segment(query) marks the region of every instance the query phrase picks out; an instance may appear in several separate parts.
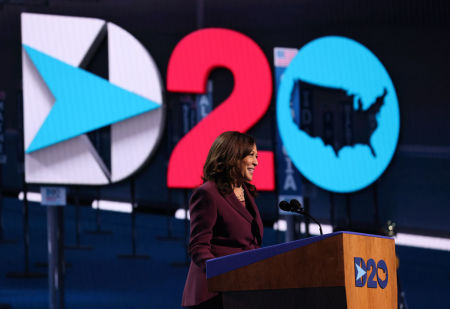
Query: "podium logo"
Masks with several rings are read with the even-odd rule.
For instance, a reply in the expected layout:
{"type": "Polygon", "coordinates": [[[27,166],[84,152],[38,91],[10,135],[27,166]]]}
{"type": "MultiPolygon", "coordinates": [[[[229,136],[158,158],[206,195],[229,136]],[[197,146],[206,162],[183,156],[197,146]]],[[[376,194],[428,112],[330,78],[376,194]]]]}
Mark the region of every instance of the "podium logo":
{"type": "Polygon", "coordinates": [[[383,290],[387,286],[388,282],[388,271],[387,266],[384,260],[379,260],[377,264],[373,259],[369,259],[366,265],[365,260],[359,257],[354,257],[355,273],[355,287],[363,287],[367,284],[367,288],[377,288],[378,284],[383,290]]]}
{"type": "Polygon", "coordinates": [[[164,120],[164,112],[162,96],[162,84],[156,64],[146,50],[133,36],[117,25],[99,19],[25,13],[21,15],[24,103],[24,141],[26,182],[34,183],[98,185],[116,182],[129,176],[139,169],[151,155],[161,136],[164,120]],[[110,166],[106,165],[86,134],[110,125],[110,166]],[[107,36],[108,52],[108,80],[96,75],[84,69],[107,36]]]}

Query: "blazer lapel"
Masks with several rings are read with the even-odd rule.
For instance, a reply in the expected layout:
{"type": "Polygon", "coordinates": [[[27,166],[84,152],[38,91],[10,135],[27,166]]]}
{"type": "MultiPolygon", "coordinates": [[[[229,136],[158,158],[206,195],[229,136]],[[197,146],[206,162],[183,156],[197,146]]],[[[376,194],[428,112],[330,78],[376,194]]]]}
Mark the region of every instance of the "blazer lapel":
{"type": "Polygon", "coordinates": [[[263,229],[262,218],[261,220],[259,209],[258,209],[253,197],[250,193],[245,185],[244,184],[244,188],[246,195],[246,197],[248,197],[249,204],[252,209],[252,210],[255,215],[255,219],[258,225],[260,236],[262,240],[262,236],[263,229]]]}
{"type": "Polygon", "coordinates": [[[231,193],[226,196],[225,195],[225,200],[240,214],[247,220],[250,222],[252,222],[253,218],[251,215],[239,201],[233,192],[231,192],[231,193]]]}

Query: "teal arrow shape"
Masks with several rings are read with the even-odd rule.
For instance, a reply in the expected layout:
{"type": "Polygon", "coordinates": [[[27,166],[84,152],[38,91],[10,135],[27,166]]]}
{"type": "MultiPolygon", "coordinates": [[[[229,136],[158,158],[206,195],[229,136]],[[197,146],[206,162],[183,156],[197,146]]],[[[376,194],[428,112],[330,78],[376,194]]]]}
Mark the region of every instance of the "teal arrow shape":
{"type": "Polygon", "coordinates": [[[358,280],[366,274],[366,271],[361,268],[356,262],[355,264],[357,271],[357,276],[356,280],[358,280]]]}
{"type": "Polygon", "coordinates": [[[25,153],[30,153],[94,130],[138,115],[161,107],[160,105],[148,99],[115,85],[104,79],[80,68],[75,67],[28,46],[23,44],[26,51],[52,93],[56,99],[53,107],[25,153]]]}

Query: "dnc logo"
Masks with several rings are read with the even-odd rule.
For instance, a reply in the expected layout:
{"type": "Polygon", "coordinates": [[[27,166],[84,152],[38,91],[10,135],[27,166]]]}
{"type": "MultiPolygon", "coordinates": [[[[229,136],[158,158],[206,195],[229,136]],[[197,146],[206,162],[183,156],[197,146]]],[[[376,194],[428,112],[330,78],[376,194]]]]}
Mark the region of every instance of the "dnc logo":
{"type": "Polygon", "coordinates": [[[377,264],[373,259],[369,259],[366,265],[365,260],[359,257],[354,257],[355,271],[355,287],[363,287],[367,284],[367,288],[377,288],[378,284],[383,290],[387,287],[388,281],[388,271],[387,266],[384,260],[379,260],[377,264]]]}
{"type": "Polygon", "coordinates": [[[95,185],[106,184],[124,179],[140,168],[151,154],[160,138],[162,131],[164,114],[161,79],[155,63],[142,45],[130,34],[116,25],[99,19],[23,13],[21,17],[24,103],[24,136],[26,181],[30,183],[83,184],[95,185]],[[111,126],[110,168],[105,164],[86,134],[90,132],[106,126],[111,126]],[[84,70],[93,55],[107,35],[108,39],[108,80],[84,70]]]}

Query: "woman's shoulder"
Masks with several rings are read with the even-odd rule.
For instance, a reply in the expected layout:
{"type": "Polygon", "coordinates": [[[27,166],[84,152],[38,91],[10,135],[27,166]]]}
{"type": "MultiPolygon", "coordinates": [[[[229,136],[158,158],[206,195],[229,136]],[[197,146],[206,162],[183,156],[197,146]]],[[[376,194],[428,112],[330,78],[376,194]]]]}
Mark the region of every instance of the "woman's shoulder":
{"type": "Polygon", "coordinates": [[[217,200],[218,196],[219,193],[215,183],[210,181],[204,183],[195,189],[192,194],[190,200],[190,205],[200,205],[206,202],[208,204],[213,204],[213,202],[217,200]]]}
{"type": "Polygon", "coordinates": [[[213,193],[218,193],[217,185],[212,181],[207,181],[201,185],[194,190],[194,193],[210,193],[215,194],[213,193]]]}

